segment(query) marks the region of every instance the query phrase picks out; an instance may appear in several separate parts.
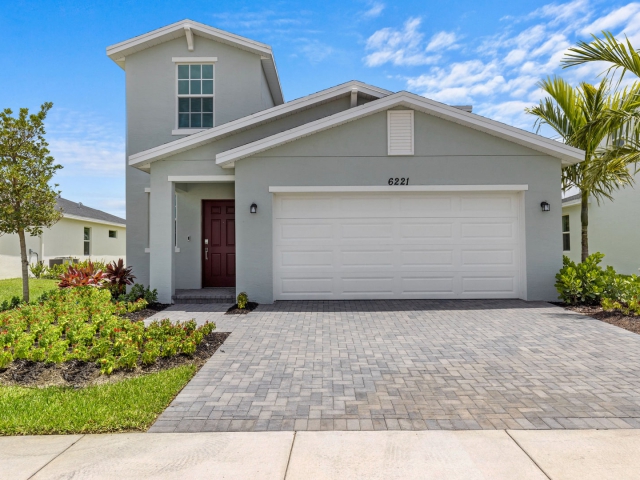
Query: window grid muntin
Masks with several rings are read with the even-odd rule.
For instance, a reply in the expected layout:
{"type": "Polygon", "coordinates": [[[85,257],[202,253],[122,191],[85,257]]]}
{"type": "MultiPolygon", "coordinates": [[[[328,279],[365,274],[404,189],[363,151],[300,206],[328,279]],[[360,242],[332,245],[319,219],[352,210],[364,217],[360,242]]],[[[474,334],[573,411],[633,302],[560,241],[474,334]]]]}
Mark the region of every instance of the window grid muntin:
{"type": "Polygon", "coordinates": [[[214,124],[215,71],[213,63],[204,63],[200,64],[177,64],[177,86],[176,125],[177,129],[199,129],[212,128],[214,124]]]}

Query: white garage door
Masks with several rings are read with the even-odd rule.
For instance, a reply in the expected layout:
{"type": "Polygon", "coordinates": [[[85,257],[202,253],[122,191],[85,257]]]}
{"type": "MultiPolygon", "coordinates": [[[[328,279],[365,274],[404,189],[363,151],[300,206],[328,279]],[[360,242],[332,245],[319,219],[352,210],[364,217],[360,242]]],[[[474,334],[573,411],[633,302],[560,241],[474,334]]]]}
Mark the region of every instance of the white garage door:
{"type": "Polygon", "coordinates": [[[305,299],[479,298],[521,298],[520,195],[510,192],[455,193],[338,193],[274,194],[274,299],[305,299]]]}

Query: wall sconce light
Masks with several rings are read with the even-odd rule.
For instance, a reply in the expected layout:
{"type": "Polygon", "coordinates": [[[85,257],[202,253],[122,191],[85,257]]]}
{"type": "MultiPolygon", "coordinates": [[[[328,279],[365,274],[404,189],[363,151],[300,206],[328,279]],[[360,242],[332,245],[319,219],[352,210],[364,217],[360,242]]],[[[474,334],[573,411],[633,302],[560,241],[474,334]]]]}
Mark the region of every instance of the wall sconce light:
{"type": "Polygon", "coordinates": [[[550,211],[550,205],[548,202],[544,201],[540,204],[542,212],[546,212],[550,211]]]}
{"type": "Polygon", "coordinates": [[[257,213],[257,205],[254,203],[252,203],[250,207],[250,213],[253,214],[257,213]]]}

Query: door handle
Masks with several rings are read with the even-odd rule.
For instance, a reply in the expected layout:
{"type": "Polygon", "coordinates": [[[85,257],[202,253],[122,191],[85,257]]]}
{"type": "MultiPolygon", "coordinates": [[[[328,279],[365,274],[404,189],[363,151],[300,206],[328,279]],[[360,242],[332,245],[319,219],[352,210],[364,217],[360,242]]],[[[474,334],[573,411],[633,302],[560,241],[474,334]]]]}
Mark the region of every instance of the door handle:
{"type": "Polygon", "coordinates": [[[208,248],[205,248],[205,260],[208,260],[208,248]]]}

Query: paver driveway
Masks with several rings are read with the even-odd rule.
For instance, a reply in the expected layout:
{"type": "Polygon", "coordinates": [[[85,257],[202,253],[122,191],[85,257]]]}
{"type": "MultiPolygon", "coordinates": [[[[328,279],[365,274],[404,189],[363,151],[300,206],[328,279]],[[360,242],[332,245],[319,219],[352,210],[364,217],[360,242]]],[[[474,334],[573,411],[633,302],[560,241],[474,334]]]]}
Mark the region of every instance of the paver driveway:
{"type": "Polygon", "coordinates": [[[219,331],[232,331],[229,338],[152,426],[151,432],[294,430],[613,428],[640,428],[640,336],[585,316],[544,303],[513,301],[407,301],[283,302],[261,306],[249,315],[225,316],[226,305],[176,305],[158,317],[210,319],[217,323],[219,331]]]}

